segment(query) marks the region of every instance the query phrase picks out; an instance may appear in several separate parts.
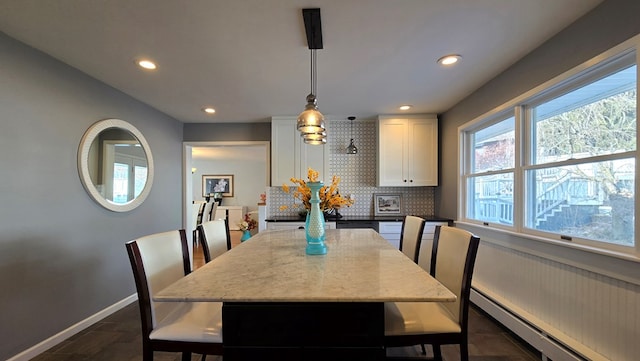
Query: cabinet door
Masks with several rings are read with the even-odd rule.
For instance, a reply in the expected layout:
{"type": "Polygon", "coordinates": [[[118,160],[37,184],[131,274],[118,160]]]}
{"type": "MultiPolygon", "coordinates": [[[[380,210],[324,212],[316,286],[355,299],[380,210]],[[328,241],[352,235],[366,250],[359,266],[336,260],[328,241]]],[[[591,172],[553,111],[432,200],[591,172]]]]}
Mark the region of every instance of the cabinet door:
{"type": "Polygon", "coordinates": [[[402,222],[388,221],[390,222],[379,222],[379,234],[395,247],[397,249],[399,249],[399,243],[402,226],[402,222]]]}
{"type": "Polygon", "coordinates": [[[239,230],[238,224],[244,219],[244,215],[246,212],[246,207],[242,206],[218,206],[216,212],[215,219],[224,219],[228,210],[228,214],[229,230],[239,230]]]}
{"type": "Polygon", "coordinates": [[[298,150],[301,142],[300,137],[296,128],[296,123],[295,119],[272,119],[271,154],[271,161],[272,165],[271,174],[271,186],[282,186],[282,184],[290,184],[289,178],[293,177],[300,178],[300,152],[298,150]]]}
{"type": "Polygon", "coordinates": [[[438,186],[438,175],[437,171],[438,165],[438,136],[437,119],[410,119],[408,122],[408,162],[408,179],[411,186],[438,186]]]}
{"type": "Polygon", "coordinates": [[[401,187],[422,186],[437,186],[438,135],[436,115],[414,115],[412,116],[380,116],[378,123],[378,163],[377,186],[397,186],[401,187]]]}
{"type": "Polygon", "coordinates": [[[378,124],[378,186],[407,186],[408,160],[407,154],[408,149],[407,140],[407,119],[393,119],[381,119],[378,124]]]}
{"type": "Polygon", "coordinates": [[[320,173],[320,181],[330,182],[332,176],[329,169],[329,147],[326,145],[308,145],[303,142],[296,127],[297,121],[295,118],[287,117],[278,118],[274,117],[272,120],[272,138],[271,147],[272,167],[271,186],[280,186],[283,184],[290,184],[291,177],[306,179],[309,166],[320,173]]]}
{"type": "Polygon", "coordinates": [[[329,165],[329,145],[309,145],[301,141],[300,149],[301,157],[300,173],[302,178],[307,179],[307,172],[309,167],[319,172],[319,180],[322,181],[326,184],[331,182],[332,174],[330,174],[329,165]]]}

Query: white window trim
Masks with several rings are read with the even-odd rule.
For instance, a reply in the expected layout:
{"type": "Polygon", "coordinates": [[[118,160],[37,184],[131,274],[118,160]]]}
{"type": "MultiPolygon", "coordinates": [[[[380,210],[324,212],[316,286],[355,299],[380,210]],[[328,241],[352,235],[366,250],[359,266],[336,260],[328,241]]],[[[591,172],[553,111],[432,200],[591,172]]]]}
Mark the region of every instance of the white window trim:
{"type": "MultiPolygon", "coordinates": [[[[551,238],[524,227],[524,212],[523,207],[514,207],[514,223],[513,227],[496,224],[490,224],[477,220],[466,218],[467,201],[465,172],[468,165],[463,158],[470,144],[470,140],[467,133],[483,126],[485,122],[490,122],[511,109],[515,109],[516,115],[515,129],[516,139],[516,168],[522,169],[525,164],[525,159],[530,159],[530,144],[526,144],[522,137],[527,141],[531,139],[523,135],[531,129],[522,129],[524,105],[540,99],[543,95],[566,86],[576,76],[603,62],[622,57],[631,52],[636,51],[636,64],[640,69],[640,34],[559,75],[458,127],[458,177],[457,181],[458,197],[458,223],[505,232],[527,239],[544,242],[636,262],[640,262],[640,242],[638,238],[640,231],[639,206],[640,182],[635,181],[635,242],[634,247],[628,247],[594,241],[578,243],[551,238]]],[[[514,204],[524,205],[524,194],[523,190],[524,180],[524,171],[519,170],[514,173],[514,204]]],[[[636,134],[637,144],[635,152],[636,162],[640,161],[640,127],[636,127],[636,134]]],[[[637,92],[636,104],[640,105],[640,92],[637,92]]],[[[637,86],[640,86],[640,70],[637,74],[637,86]]]]}

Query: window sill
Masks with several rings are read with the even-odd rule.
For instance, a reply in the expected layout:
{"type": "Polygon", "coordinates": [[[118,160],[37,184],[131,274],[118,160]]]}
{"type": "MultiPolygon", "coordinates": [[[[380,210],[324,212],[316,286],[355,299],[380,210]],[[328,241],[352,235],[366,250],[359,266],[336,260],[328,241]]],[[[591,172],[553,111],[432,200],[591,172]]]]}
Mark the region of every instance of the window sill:
{"type": "Polygon", "coordinates": [[[551,260],[567,264],[635,284],[640,286],[640,255],[606,250],[579,244],[561,241],[529,234],[520,233],[500,228],[462,221],[455,221],[456,226],[466,229],[480,236],[481,241],[492,243],[551,260]]]}

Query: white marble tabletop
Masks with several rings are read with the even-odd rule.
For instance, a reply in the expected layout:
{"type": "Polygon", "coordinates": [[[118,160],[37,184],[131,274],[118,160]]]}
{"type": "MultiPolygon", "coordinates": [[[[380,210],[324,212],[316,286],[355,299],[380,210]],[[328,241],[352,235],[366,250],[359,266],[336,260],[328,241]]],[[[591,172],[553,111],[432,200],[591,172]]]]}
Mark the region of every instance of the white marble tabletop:
{"type": "Polygon", "coordinates": [[[329,251],[324,255],[305,255],[306,240],[304,230],[277,230],[261,232],[156,294],[154,301],[193,301],[250,302],[376,302],[399,301],[454,301],[456,296],[372,229],[339,229],[327,230],[325,242],[329,251]]]}

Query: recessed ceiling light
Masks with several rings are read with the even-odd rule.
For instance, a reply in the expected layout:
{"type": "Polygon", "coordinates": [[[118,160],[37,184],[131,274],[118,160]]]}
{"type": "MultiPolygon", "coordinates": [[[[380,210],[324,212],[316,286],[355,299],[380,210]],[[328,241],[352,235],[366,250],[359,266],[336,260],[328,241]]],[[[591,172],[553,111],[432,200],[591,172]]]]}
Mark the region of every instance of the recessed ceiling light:
{"type": "Polygon", "coordinates": [[[451,65],[457,63],[460,59],[461,61],[461,56],[457,54],[450,54],[452,55],[447,55],[442,57],[437,60],[437,64],[438,63],[442,65],[451,65]]]}
{"type": "Polygon", "coordinates": [[[403,105],[399,107],[399,109],[405,111],[403,110],[408,110],[412,108],[412,105],[403,105]]]}
{"type": "Polygon", "coordinates": [[[157,67],[155,63],[150,60],[146,59],[139,59],[138,61],[137,59],[137,64],[141,67],[145,69],[151,70],[155,70],[157,67]]]}
{"type": "Polygon", "coordinates": [[[202,111],[208,114],[213,114],[217,111],[212,107],[204,107],[203,109],[202,107],[202,111]]]}

